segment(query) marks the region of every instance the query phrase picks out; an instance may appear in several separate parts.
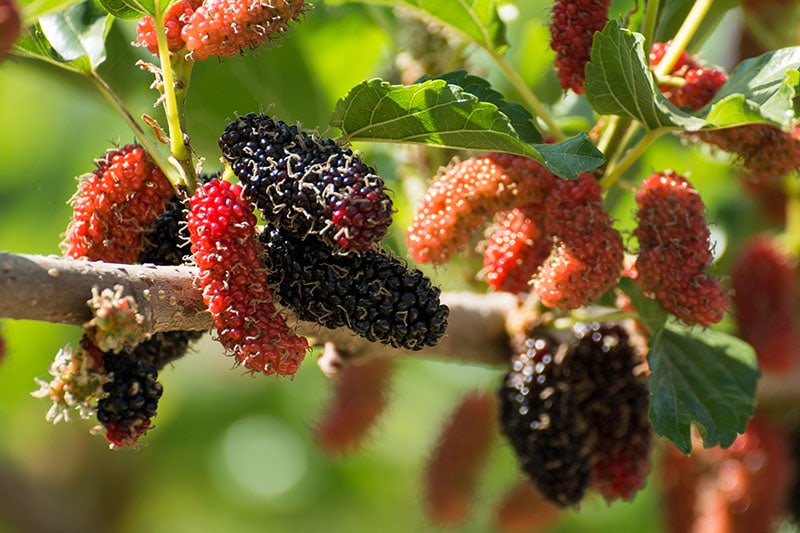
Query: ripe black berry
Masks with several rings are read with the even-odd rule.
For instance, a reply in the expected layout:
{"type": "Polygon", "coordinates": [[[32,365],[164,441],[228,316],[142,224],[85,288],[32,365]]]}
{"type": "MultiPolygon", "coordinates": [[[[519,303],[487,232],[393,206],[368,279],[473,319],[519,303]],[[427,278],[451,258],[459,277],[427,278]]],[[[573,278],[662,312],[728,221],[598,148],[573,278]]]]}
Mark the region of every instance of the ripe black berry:
{"type": "Polygon", "coordinates": [[[408,269],[397,259],[378,251],[342,254],[315,236],[300,238],[289,234],[286,230],[268,225],[260,236],[265,245],[264,261],[281,302],[292,309],[300,319],[317,322],[329,328],[347,327],[368,340],[412,350],[435,345],[445,332],[449,308],[439,303],[440,290],[417,269],[408,269]]]}
{"type": "Polygon", "coordinates": [[[138,258],[138,263],[152,263],[158,265],[183,265],[183,258],[191,254],[188,230],[186,226],[185,206],[177,195],[171,198],[170,203],[165,210],[161,213],[145,236],[144,247],[138,258]]]}
{"type": "Polygon", "coordinates": [[[288,229],[297,236],[309,234],[319,235],[327,244],[337,244],[345,249],[362,250],[369,249],[384,237],[391,223],[392,203],[385,190],[382,178],[350,150],[338,147],[333,140],[310,135],[271,117],[252,113],[238,118],[226,127],[219,142],[224,157],[244,186],[245,194],[263,213],[266,220],[288,229]]]}

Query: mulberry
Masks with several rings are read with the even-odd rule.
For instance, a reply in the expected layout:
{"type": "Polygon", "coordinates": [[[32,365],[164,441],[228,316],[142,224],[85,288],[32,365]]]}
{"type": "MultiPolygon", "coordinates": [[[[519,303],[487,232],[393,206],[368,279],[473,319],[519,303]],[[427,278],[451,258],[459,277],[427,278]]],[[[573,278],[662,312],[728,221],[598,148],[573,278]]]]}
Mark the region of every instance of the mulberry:
{"type": "Polygon", "coordinates": [[[254,2],[239,0],[205,0],[188,18],[181,30],[181,37],[194,60],[205,60],[210,56],[227,57],[234,56],[248,49],[254,49],[269,41],[274,41],[289,29],[292,22],[297,21],[306,9],[304,0],[258,0],[254,2]]]}
{"type": "Polygon", "coordinates": [[[427,515],[437,524],[444,526],[461,524],[468,516],[477,486],[478,477],[488,458],[494,434],[495,426],[494,414],[495,406],[492,396],[472,393],[464,397],[451,415],[426,466],[425,477],[425,499],[427,515]]]}
{"type": "Polygon", "coordinates": [[[15,41],[19,35],[22,27],[19,8],[14,0],[0,0],[0,60],[2,60],[11,49],[15,41]]]}
{"type": "Polygon", "coordinates": [[[250,370],[269,374],[294,375],[305,356],[308,346],[306,338],[297,336],[274,307],[266,271],[262,263],[262,248],[255,234],[256,219],[250,204],[243,198],[241,185],[213,179],[198,189],[190,201],[191,210],[187,217],[192,252],[200,271],[198,281],[222,345],[233,352],[236,360],[250,370]]]}
{"type": "Polygon", "coordinates": [[[99,400],[97,406],[97,418],[106,430],[106,439],[115,447],[132,446],[150,427],[152,418],[156,415],[158,403],[163,391],[161,384],[157,380],[157,371],[153,366],[138,360],[126,349],[119,353],[107,352],[103,354],[103,366],[112,379],[103,385],[103,389],[107,396],[99,400]]]}
{"type": "Polygon", "coordinates": [[[719,70],[711,68],[699,68],[687,71],[685,75],[685,84],[674,91],[673,102],[680,107],[686,107],[694,110],[698,110],[710,102],[727,80],[727,75],[723,72],[719,70]]]}
{"type": "Polygon", "coordinates": [[[492,229],[488,242],[484,250],[484,275],[487,282],[494,290],[520,293],[528,290],[531,279],[550,254],[552,247],[552,240],[543,233],[543,208],[537,204],[530,204],[501,214],[499,221],[492,229]]]}
{"type": "Polygon", "coordinates": [[[687,135],[691,138],[716,146],[725,151],[738,155],[745,170],[756,180],[768,181],[786,175],[800,167],[800,127],[794,127],[789,133],[775,126],[766,124],[748,124],[729,128],[694,132],[687,135]]]}
{"type": "Polygon", "coordinates": [[[582,499],[590,481],[591,469],[589,458],[591,447],[589,439],[590,428],[581,408],[584,393],[575,387],[570,367],[571,363],[567,347],[543,336],[527,339],[519,352],[512,360],[512,366],[505,378],[500,391],[500,423],[502,431],[516,452],[521,468],[547,499],[563,507],[577,504],[582,499]]]}
{"type": "MultiPolygon", "coordinates": [[[[682,77],[688,70],[701,68],[701,64],[697,63],[684,49],[681,53],[669,73],[682,77]]],[[[671,40],[666,42],[655,42],[652,46],[648,56],[649,64],[652,67],[659,65],[667,51],[672,44],[671,40]]]]}
{"type": "Polygon", "coordinates": [[[410,254],[417,262],[444,263],[460,248],[465,245],[474,231],[498,212],[510,210],[520,205],[541,203],[557,179],[539,163],[530,158],[502,153],[491,153],[485,156],[473,158],[450,165],[439,174],[430,185],[426,194],[417,207],[412,223],[407,232],[407,243],[410,254]]]}
{"type": "Polygon", "coordinates": [[[495,518],[495,530],[505,533],[519,533],[543,531],[554,526],[561,516],[561,509],[549,501],[545,500],[532,484],[522,479],[509,493],[504,496],[497,510],[495,518]]]}
{"type": "Polygon", "coordinates": [[[148,154],[139,145],[127,145],[121,148],[108,151],[103,158],[96,162],[97,168],[94,172],[84,177],[71,201],[73,208],[73,216],[67,228],[65,241],[61,244],[63,251],[68,257],[111,262],[134,263],[143,249],[145,232],[167,206],[174,193],[170,183],[148,154]]]}
{"type": "MultiPolygon", "coordinates": [[[[180,0],[168,8],[164,15],[164,25],[167,38],[168,49],[173,52],[180,50],[185,46],[181,33],[183,27],[197,8],[203,4],[202,0],[180,0]]],[[[157,38],[154,21],[151,16],[146,16],[139,21],[137,28],[137,41],[140,46],[145,46],[150,53],[157,55],[158,51],[157,38]]]]}
{"type": "Polygon", "coordinates": [[[758,237],[747,243],[731,269],[732,299],[740,337],[754,347],[761,367],[766,370],[779,371],[789,370],[797,364],[800,351],[800,337],[796,329],[794,306],[799,295],[792,260],[778,248],[776,243],[766,237],[758,237]]]}
{"type": "Polygon", "coordinates": [[[310,135],[271,117],[251,113],[235,120],[226,127],[219,142],[224,157],[244,186],[246,196],[262,211],[266,220],[288,229],[297,236],[309,234],[319,235],[326,243],[340,245],[343,249],[364,250],[370,248],[384,237],[391,223],[392,203],[385,190],[383,179],[349,150],[340,149],[331,139],[321,139],[315,135],[310,135]]]}
{"type": "Polygon", "coordinates": [[[315,431],[316,441],[322,449],[329,453],[348,452],[357,447],[366,438],[368,433],[385,409],[395,367],[392,359],[375,357],[362,361],[346,364],[334,375],[334,393],[318,423],[315,431]]]}
{"type": "Polygon", "coordinates": [[[291,308],[301,319],[316,322],[328,328],[347,327],[364,338],[401,348],[416,350],[437,344],[445,332],[449,309],[440,303],[440,290],[417,269],[408,269],[398,260],[378,251],[369,251],[342,255],[315,236],[310,235],[304,239],[291,234],[283,228],[267,226],[260,236],[266,246],[264,261],[276,284],[281,303],[291,308]]]}
{"type": "Polygon", "coordinates": [[[581,95],[584,91],[585,73],[584,69],[591,57],[591,49],[595,32],[602,30],[608,20],[610,0],[556,0],[553,5],[550,29],[551,39],[550,46],[556,53],[555,65],[562,89],[571,89],[576,93],[581,95]]]}
{"type": "Polygon", "coordinates": [[[602,188],[590,174],[583,174],[574,180],[558,180],[544,205],[544,232],[554,238],[554,251],[542,265],[534,279],[534,289],[544,305],[564,309],[574,309],[591,303],[616,284],[622,272],[624,253],[624,248],[621,235],[613,226],[610,217],[602,205],[602,188]]]}
{"type": "Polygon", "coordinates": [[[699,194],[685,178],[670,171],[653,174],[643,182],[641,189],[636,195],[638,225],[634,233],[639,242],[639,254],[636,261],[637,281],[644,291],[655,296],[668,311],[688,324],[699,324],[706,326],[720,321],[728,305],[728,301],[717,280],[705,272],[712,259],[710,248],[710,234],[705,219],[705,207],[699,194]]]}
{"type": "Polygon", "coordinates": [[[513,358],[511,371],[507,374],[500,393],[502,429],[517,453],[522,468],[547,499],[561,506],[576,505],[590,486],[609,499],[629,498],[642,487],[649,470],[651,432],[648,418],[649,400],[642,356],[632,348],[627,333],[618,325],[591,324],[576,326],[573,340],[560,344],[545,336],[526,339],[519,354],[513,358]]]}
{"type": "Polygon", "coordinates": [[[186,208],[182,200],[177,195],[172,197],[168,206],[158,217],[144,237],[144,247],[138,258],[138,263],[150,263],[158,265],[180,265],[184,263],[184,258],[191,254],[191,245],[186,224],[186,208]]]}

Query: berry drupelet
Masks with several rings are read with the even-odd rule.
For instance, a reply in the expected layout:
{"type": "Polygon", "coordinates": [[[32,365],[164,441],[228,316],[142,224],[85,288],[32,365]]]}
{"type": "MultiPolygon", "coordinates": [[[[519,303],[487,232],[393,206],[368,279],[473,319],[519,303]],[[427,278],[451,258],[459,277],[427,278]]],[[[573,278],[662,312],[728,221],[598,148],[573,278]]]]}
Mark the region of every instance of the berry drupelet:
{"type": "Polygon", "coordinates": [[[282,304],[291,308],[301,319],[316,322],[328,328],[347,327],[364,338],[404,349],[417,350],[437,344],[445,332],[449,310],[447,306],[440,304],[440,290],[417,269],[408,269],[398,260],[382,252],[372,250],[358,253],[337,254],[335,249],[312,234],[302,239],[283,228],[268,225],[260,236],[265,245],[264,261],[282,304]]]}
{"type": "Polygon", "coordinates": [[[262,212],[267,221],[285,228],[297,236],[316,235],[329,244],[336,244],[346,250],[369,250],[385,236],[392,219],[392,202],[386,192],[383,179],[350,150],[339,147],[331,140],[308,134],[271,117],[252,113],[236,119],[226,127],[219,142],[223,156],[244,186],[245,194],[262,212]]]}

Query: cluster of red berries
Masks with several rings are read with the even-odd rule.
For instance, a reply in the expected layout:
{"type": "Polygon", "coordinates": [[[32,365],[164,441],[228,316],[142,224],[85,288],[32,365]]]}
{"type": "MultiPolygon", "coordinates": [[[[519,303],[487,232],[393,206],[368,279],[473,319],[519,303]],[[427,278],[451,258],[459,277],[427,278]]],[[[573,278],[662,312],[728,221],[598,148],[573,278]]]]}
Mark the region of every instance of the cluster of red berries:
{"type": "MultiPolygon", "coordinates": [[[[719,69],[704,67],[686,52],[682,51],[669,73],[672,80],[681,80],[679,84],[665,84],[660,87],[662,91],[674,105],[694,110],[698,110],[710,102],[727,80],[727,75],[719,69]]],[[[670,47],[672,42],[654,44],[649,54],[649,63],[651,67],[657,67],[670,47]]]]}
{"type": "Polygon", "coordinates": [[[531,158],[507,154],[493,153],[451,165],[435,178],[417,209],[407,235],[409,253],[416,261],[439,263],[447,260],[468,241],[471,234],[494,215],[500,222],[493,228],[484,251],[484,271],[487,282],[495,289],[521,293],[531,284],[544,305],[564,309],[574,309],[591,303],[616,284],[622,270],[624,250],[622,238],[602,205],[602,188],[590,174],[583,174],[574,180],[560,180],[531,158]]]}
{"type": "Polygon", "coordinates": [[[650,469],[651,428],[648,417],[649,399],[643,355],[632,347],[628,333],[618,325],[591,324],[575,327],[573,338],[561,343],[551,331],[528,338],[522,343],[500,390],[501,429],[516,453],[522,470],[546,498],[560,506],[571,506],[580,502],[588,488],[594,488],[608,500],[631,498],[643,485],[650,469]]]}
{"type": "Polygon", "coordinates": [[[256,218],[251,204],[244,198],[241,185],[214,178],[199,187],[190,201],[191,208],[187,218],[193,256],[200,271],[197,279],[203,294],[203,298],[213,319],[221,344],[233,352],[236,360],[250,370],[268,375],[276,373],[286,376],[294,375],[305,356],[308,346],[307,339],[296,335],[276,309],[266,270],[262,261],[262,247],[256,235],[256,218]]]}
{"type": "Polygon", "coordinates": [[[635,266],[635,279],[645,292],[657,298],[665,309],[688,324],[698,324],[706,326],[720,321],[728,305],[727,298],[717,279],[706,272],[713,258],[710,247],[710,233],[706,223],[704,204],[699,194],[686,178],[670,171],[653,174],[644,180],[636,196],[638,225],[634,233],[639,243],[639,251],[635,266]]]}
{"type": "Polygon", "coordinates": [[[551,39],[550,46],[556,53],[555,65],[562,89],[572,89],[575,93],[580,94],[584,93],[585,73],[585,67],[591,57],[591,49],[595,32],[602,30],[608,20],[610,0],[556,0],[553,5],[550,29],[551,39]]]}
{"type": "MultiPolygon", "coordinates": [[[[289,29],[291,23],[298,20],[307,9],[304,0],[257,0],[253,2],[244,0],[182,0],[169,7],[163,18],[169,51],[176,52],[185,48],[191,58],[200,61],[212,56],[221,57],[234,56],[246,50],[258,47],[269,41],[274,41],[289,29]]],[[[155,23],[149,15],[140,21],[137,29],[138,43],[154,54],[158,53],[155,23]]]]}

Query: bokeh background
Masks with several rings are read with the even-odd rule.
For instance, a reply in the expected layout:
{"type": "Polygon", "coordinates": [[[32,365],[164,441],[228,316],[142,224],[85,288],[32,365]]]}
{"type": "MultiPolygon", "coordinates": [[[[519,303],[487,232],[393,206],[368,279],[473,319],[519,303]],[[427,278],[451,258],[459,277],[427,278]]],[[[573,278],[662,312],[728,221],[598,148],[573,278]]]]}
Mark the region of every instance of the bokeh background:
{"type": "MultiPolygon", "coordinates": [[[[420,485],[424,464],[447,415],[465,391],[496,389],[503,370],[438,362],[421,355],[401,360],[388,411],[364,448],[348,457],[328,457],[313,442],[313,427],[331,394],[331,383],[314,364],[318,354],[310,355],[294,380],[252,377],[235,368],[216,343],[204,337],[190,354],[160,373],[165,391],[155,423],[139,448],[110,451],[103,437],[89,435],[91,420],[54,425],[44,421],[48,401],[31,397],[35,377],[47,378],[47,368],[59,348],[80,338],[79,328],[37,322],[2,320],[0,326],[9,346],[0,366],[0,532],[76,531],[151,532],[410,532],[437,531],[423,517],[420,485]]],[[[210,172],[220,167],[216,140],[226,123],[238,114],[264,109],[291,123],[297,121],[324,132],[335,102],[363,79],[396,75],[394,42],[404,30],[391,10],[353,5],[328,5],[318,1],[315,10],[276,48],[219,61],[213,58],[194,67],[187,112],[192,143],[210,172]]],[[[67,201],[75,190],[75,177],[93,169],[92,161],[113,145],[134,141],[131,132],[87,81],[49,66],[11,58],[0,64],[0,250],[36,254],[59,253],[58,245],[71,213],[67,201]]],[[[716,252],[724,262],[730,250],[725,235],[748,233],[750,202],[734,182],[728,160],[667,138],[659,142],[630,174],[631,181],[664,167],[691,174],[708,204],[717,239],[716,252]]],[[[576,98],[562,99],[553,75],[546,26],[550,1],[522,1],[515,19],[509,21],[510,58],[530,84],[578,128],[588,125],[586,105],[576,98]]],[[[596,496],[586,499],[579,512],[567,511],[552,532],[661,532],[657,485],[653,478],[633,502],[609,505],[596,496]]],[[[133,65],[137,59],[153,60],[145,51],[129,45],[135,38],[135,22],[117,20],[108,38],[108,61],[99,69],[137,117],[145,112],[159,118],[151,76],[133,65]]],[[[421,187],[407,176],[409,155],[401,146],[359,146],[391,183],[399,211],[388,245],[403,255],[403,231],[421,187]]],[[[515,460],[499,436],[477,494],[473,519],[459,531],[491,531],[494,506],[517,479],[515,460]]],[[[486,290],[474,277],[477,262],[472,256],[429,273],[448,289],[486,290]]],[[[729,68],[738,60],[732,50],[738,24],[735,12],[708,42],[703,58],[729,68]]],[[[472,67],[505,91],[509,88],[478,52],[469,57],[472,67]]],[[[611,202],[622,229],[630,229],[631,200],[628,194],[611,202]]],[[[614,13],[625,13],[634,2],[614,2],[614,13]]]]}

